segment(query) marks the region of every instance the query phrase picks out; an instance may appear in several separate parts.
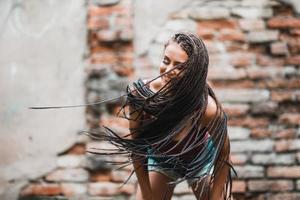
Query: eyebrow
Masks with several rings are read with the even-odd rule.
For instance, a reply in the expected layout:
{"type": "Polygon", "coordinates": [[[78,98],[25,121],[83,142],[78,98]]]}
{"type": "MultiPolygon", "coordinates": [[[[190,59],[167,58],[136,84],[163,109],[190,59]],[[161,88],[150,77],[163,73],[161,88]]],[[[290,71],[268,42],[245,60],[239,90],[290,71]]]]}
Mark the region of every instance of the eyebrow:
{"type": "MultiPolygon", "coordinates": [[[[174,63],[176,66],[178,64],[182,64],[184,62],[176,61],[174,63]]],[[[170,62],[170,58],[168,56],[164,55],[164,58],[167,58],[170,62]]]]}

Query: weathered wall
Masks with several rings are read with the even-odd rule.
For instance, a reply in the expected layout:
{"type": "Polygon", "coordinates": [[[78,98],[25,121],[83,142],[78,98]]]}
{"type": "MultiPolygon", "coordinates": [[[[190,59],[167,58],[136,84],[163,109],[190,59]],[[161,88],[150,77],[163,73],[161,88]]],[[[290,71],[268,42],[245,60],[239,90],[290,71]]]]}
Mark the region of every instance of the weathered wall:
{"type": "MultiPolygon", "coordinates": [[[[195,0],[173,1],[139,0],[135,1],[125,0],[88,0],[88,27],[89,63],[86,69],[87,74],[85,98],[89,103],[117,96],[122,93],[127,83],[137,77],[152,77],[158,74],[158,64],[161,59],[163,45],[171,34],[181,30],[194,32],[203,38],[210,54],[209,81],[223,105],[229,117],[229,132],[232,149],[232,160],[240,177],[234,179],[233,191],[236,199],[298,199],[300,195],[299,179],[300,177],[299,130],[300,118],[299,96],[300,34],[299,3],[295,0],[263,0],[259,1],[249,0],[229,0],[203,1],[195,0]]],[[[134,191],[134,179],[121,189],[117,187],[129,176],[131,167],[118,171],[110,170],[113,168],[103,164],[103,158],[88,155],[85,151],[104,144],[93,140],[77,144],[71,149],[62,153],[58,159],[58,168],[24,188],[21,195],[24,199],[31,196],[94,199],[130,199],[134,191]]],[[[88,107],[86,111],[88,125],[93,128],[105,124],[122,133],[127,131],[127,122],[112,117],[121,102],[116,102],[103,106],[88,107]]],[[[176,188],[173,199],[182,200],[195,199],[186,184],[182,184],[176,188]]]]}
{"type": "Polygon", "coordinates": [[[84,64],[83,59],[86,47],[86,9],[84,0],[52,1],[21,1],[1,0],[0,5],[0,88],[1,93],[0,106],[0,199],[14,200],[18,195],[18,189],[26,184],[30,180],[35,179],[50,171],[56,167],[57,154],[70,147],[77,139],[77,132],[84,127],[84,114],[82,108],[59,110],[29,110],[28,106],[47,105],[60,105],[80,103],[84,102],[83,93],[84,64]]]}
{"type": "MultiPolygon", "coordinates": [[[[298,13],[300,5],[295,1],[277,1],[265,0],[261,1],[243,0],[221,0],[219,1],[192,1],[181,9],[167,14],[158,31],[150,37],[154,38],[147,45],[143,54],[137,54],[136,61],[138,70],[141,62],[150,73],[146,74],[137,71],[139,76],[150,76],[158,71],[157,67],[161,59],[163,44],[171,34],[181,30],[194,32],[203,38],[210,54],[209,74],[208,78],[210,83],[229,116],[229,133],[231,141],[232,159],[238,174],[233,186],[234,196],[238,199],[300,199],[299,184],[299,138],[300,110],[299,103],[300,99],[299,92],[300,84],[299,80],[300,48],[299,25],[300,21],[298,13]]],[[[183,185],[175,191],[174,199],[193,199],[187,186],[183,185]]],[[[161,9],[156,9],[148,16],[150,20],[160,13],[161,9]]],[[[144,23],[136,24],[136,31],[140,27],[144,27],[144,23]]],[[[146,9],[140,1],[141,6],[137,10],[146,9]]],[[[140,35],[149,30],[142,28],[140,35]]],[[[156,7],[165,7],[161,1],[162,5],[156,7]]]]}

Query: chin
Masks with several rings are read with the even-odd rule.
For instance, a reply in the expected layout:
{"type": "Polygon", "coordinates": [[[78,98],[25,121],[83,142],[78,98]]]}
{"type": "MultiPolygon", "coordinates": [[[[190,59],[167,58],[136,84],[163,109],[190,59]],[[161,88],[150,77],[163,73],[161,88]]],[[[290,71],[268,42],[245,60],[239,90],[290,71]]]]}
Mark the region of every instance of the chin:
{"type": "Polygon", "coordinates": [[[161,80],[165,83],[166,83],[170,81],[170,78],[163,76],[162,75],[161,80]]]}

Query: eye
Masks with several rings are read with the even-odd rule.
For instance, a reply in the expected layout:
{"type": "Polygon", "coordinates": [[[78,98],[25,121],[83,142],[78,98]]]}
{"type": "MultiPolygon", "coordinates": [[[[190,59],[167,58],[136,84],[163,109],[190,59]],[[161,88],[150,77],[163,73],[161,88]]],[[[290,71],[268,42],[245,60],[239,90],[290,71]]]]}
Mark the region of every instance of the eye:
{"type": "Polygon", "coordinates": [[[170,62],[168,58],[166,57],[163,58],[163,63],[165,64],[169,64],[170,62]]]}
{"type": "Polygon", "coordinates": [[[183,67],[185,66],[181,65],[176,68],[179,70],[183,70],[185,68],[183,67]]]}

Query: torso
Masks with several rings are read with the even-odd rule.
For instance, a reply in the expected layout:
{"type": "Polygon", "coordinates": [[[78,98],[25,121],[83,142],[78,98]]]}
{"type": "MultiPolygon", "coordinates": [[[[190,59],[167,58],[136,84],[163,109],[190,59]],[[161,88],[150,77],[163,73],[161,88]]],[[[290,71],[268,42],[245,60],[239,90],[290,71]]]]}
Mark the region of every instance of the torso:
{"type": "MultiPolygon", "coordinates": [[[[160,78],[155,80],[149,84],[149,88],[154,92],[157,92],[162,86],[161,80],[160,78]]],[[[182,132],[178,134],[176,138],[174,138],[174,142],[176,142],[180,141],[186,136],[187,132],[187,128],[182,131],[182,132]]],[[[207,109],[210,109],[211,106],[216,106],[215,103],[214,99],[209,95],[208,98],[208,102],[207,109]]],[[[147,83],[147,80],[144,80],[145,83],[147,83]]]]}

